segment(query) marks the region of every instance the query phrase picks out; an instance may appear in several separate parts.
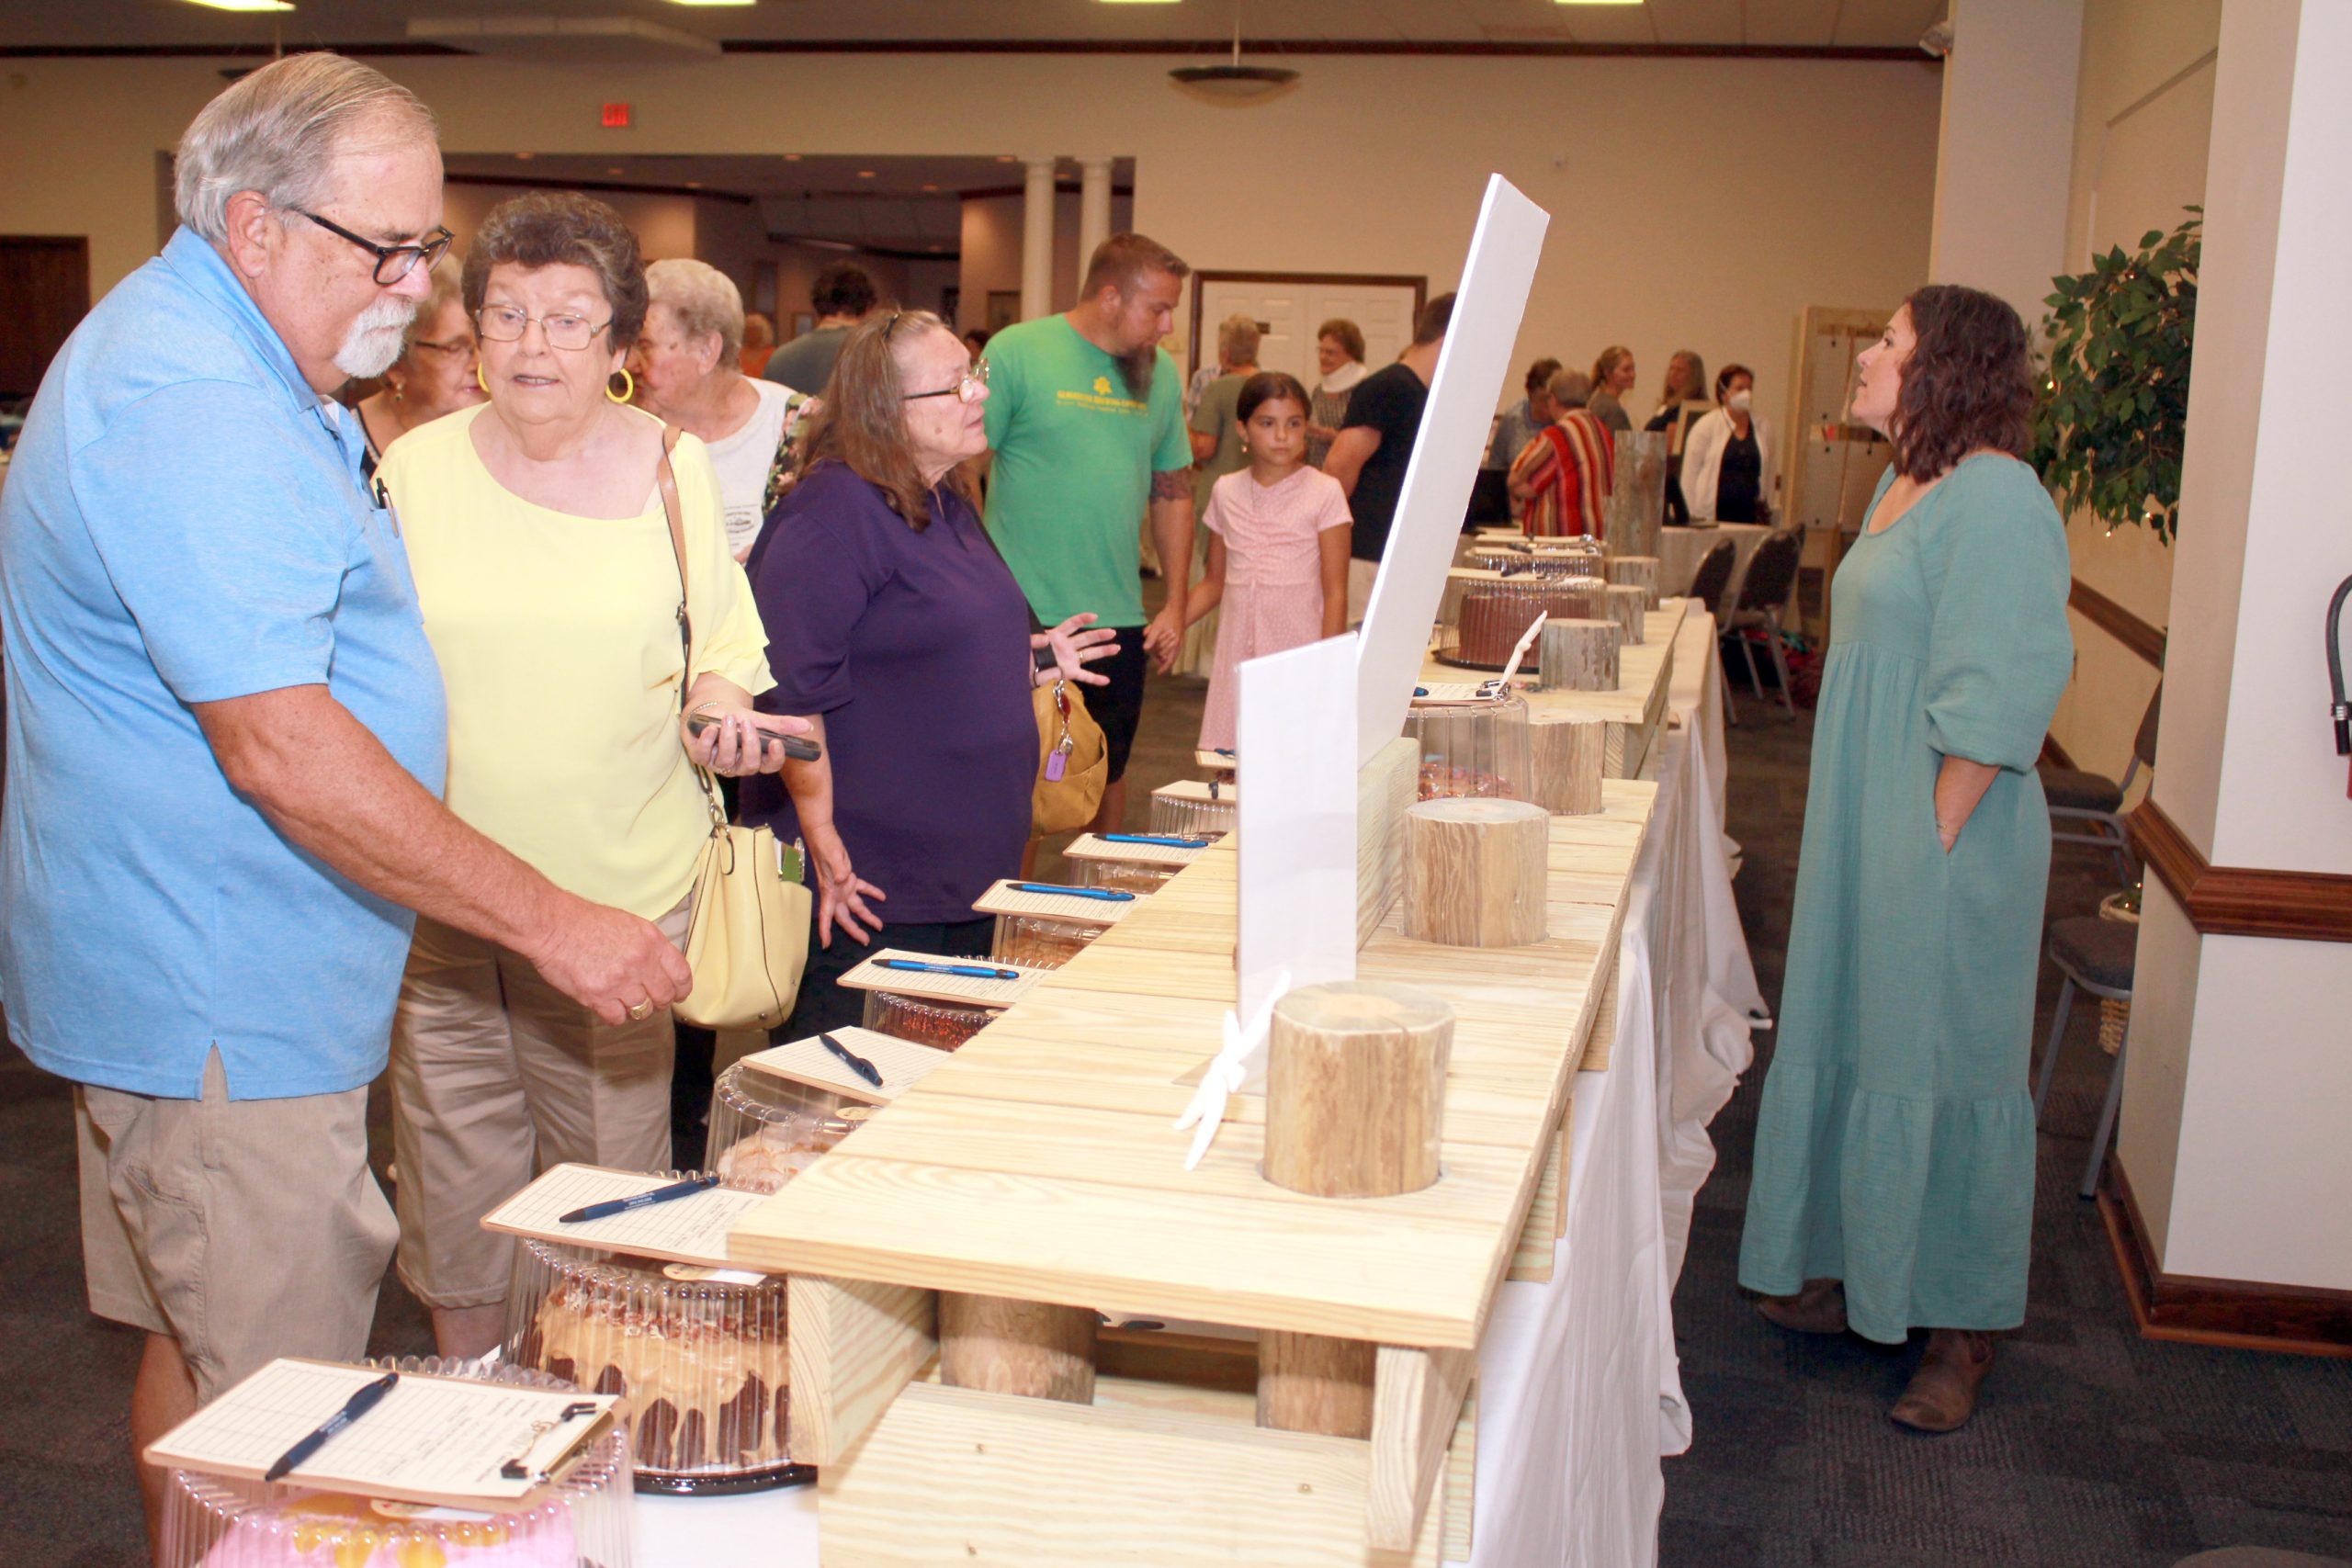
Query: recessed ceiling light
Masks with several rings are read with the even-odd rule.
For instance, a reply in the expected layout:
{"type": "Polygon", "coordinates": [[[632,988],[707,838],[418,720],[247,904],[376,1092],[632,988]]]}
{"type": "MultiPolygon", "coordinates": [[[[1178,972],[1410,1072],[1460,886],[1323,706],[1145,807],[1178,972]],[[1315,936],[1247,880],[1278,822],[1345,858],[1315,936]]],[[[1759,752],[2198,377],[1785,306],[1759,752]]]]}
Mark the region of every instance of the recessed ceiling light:
{"type": "Polygon", "coordinates": [[[605,172],[608,176],[622,176],[625,172],[624,168],[616,166],[607,168],[605,172]]]}
{"type": "Polygon", "coordinates": [[[293,12],[297,7],[288,0],[191,0],[191,3],[223,11],[244,13],[276,13],[293,12]]]}
{"type": "Polygon", "coordinates": [[[525,151],[516,152],[513,155],[519,161],[530,161],[536,157],[535,152],[525,151]]]}
{"type": "Polygon", "coordinates": [[[793,162],[802,161],[804,155],[797,152],[789,152],[783,154],[785,161],[793,162]]]}
{"type": "Polygon", "coordinates": [[[755,4],[757,0],[670,0],[673,4],[688,6],[706,7],[729,6],[748,6],[755,4]]]}
{"type": "Polygon", "coordinates": [[[1004,164],[1019,161],[1015,155],[1004,154],[996,155],[996,161],[1004,164]]]}
{"type": "Polygon", "coordinates": [[[944,248],[939,244],[932,244],[927,247],[929,252],[936,254],[941,253],[944,248]]]}
{"type": "Polygon", "coordinates": [[[703,181],[690,180],[685,183],[685,187],[691,190],[698,190],[703,188],[703,181]]]}
{"type": "Polygon", "coordinates": [[[921,189],[925,192],[936,192],[941,188],[936,183],[925,183],[922,185],[921,189]]]}
{"type": "Polygon", "coordinates": [[[1555,4],[1566,6],[1632,6],[1643,4],[1645,0],[1555,0],[1555,4]]]}
{"type": "Polygon", "coordinates": [[[856,171],[856,177],[863,179],[871,179],[876,177],[876,171],[867,169],[856,171]]]}

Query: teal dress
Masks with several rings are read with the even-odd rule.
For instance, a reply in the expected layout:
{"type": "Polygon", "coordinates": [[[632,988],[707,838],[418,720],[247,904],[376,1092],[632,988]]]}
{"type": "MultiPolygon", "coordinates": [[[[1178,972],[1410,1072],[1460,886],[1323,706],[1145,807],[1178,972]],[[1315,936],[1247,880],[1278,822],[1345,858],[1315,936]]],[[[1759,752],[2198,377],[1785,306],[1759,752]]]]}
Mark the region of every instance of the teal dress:
{"type": "Polygon", "coordinates": [[[1966,459],[1888,529],[1860,536],[1834,576],[1831,643],[1822,684],[1776,1054],[1763,1087],[1739,1273],[1742,1284],[1769,1295],[1792,1295],[1811,1277],[1843,1280],[1849,1324],[1865,1338],[1899,1344],[1914,1326],[2002,1331],[2024,1321],[2036,1145],[2027,1071],[2051,841],[2048,810],[2034,762],[2072,665],[2067,545],[2052,502],[2025,464],[1994,454],[1966,459]],[[2001,769],[1948,855],[1938,838],[1932,790],[1947,754],[2001,769]]]}

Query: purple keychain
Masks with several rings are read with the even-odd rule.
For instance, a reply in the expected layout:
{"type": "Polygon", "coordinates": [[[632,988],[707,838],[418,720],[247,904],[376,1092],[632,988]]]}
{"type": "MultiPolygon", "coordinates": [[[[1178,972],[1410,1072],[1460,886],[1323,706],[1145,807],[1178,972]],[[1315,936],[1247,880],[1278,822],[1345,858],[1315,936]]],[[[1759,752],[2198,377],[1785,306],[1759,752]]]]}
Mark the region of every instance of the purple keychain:
{"type": "Polygon", "coordinates": [[[1057,682],[1054,691],[1054,700],[1062,722],[1061,736],[1048,755],[1042,773],[1046,782],[1058,783],[1064,779],[1069,756],[1074,750],[1075,739],[1069,728],[1071,709],[1066,689],[1062,682],[1057,682]]]}

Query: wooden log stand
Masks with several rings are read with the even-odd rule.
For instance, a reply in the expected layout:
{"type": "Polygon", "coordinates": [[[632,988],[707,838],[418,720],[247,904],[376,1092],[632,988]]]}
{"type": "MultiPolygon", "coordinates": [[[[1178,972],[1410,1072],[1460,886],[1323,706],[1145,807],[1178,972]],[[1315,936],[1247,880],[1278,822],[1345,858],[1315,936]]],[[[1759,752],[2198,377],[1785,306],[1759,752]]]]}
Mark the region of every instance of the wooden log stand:
{"type": "Polygon", "coordinates": [[[1607,581],[1612,585],[1634,585],[1645,590],[1644,609],[1656,609],[1659,604],[1659,581],[1660,558],[1655,556],[1622,555],[1610,558],[1606,566],[1607,581]]]}
{"type": "Polygon", "coordinates": [[[1637,584],[1613,584],[1607,587],[1610,616],[1619,627],[1621,648],[1640,645],[1645,641],[1646,610],[1645,604],[1645,591],[1637,584]]]}
{"type": "Polygon", "coordinates": [[[985,1295],[943,1291],[938,1308],[941,1382],[949,1386],[1080,1404],[1092,1404],[1095,1380],[1095,1339],[1099,1318],[1094,1310],[985,1295]]]}
{"type": "MultiPolygon", "coordinates": [[[[1445,1075],[1453,1034],[1453,1010],[1426,992],[1393,983],[1348,982],[1301,987],[1285,994],[1274,1007],[1269,1046],[1263,1173],[1268,1180],[1291,1190],[1326,1198],[1388,1197],[1419,1190],[1437,1181],[1445,1075]]],[[[1444,801],[1433,806],[1520,804],[1444,801]]],[[[1537,812],[1539,843],[1545,818],[1537,812]]]]}
{"type": "Polygon", "coordinates": [[[1414,804],[1406,813],[1404,929],[1409,939],[1453,946],[1489,948],[1523,946],[1544,939],[1550,813],[1539,803],[1487,798],[1445,798],[1414,804]]]}
{"type": "Polygon", "coordinates": [[[1529,729],[1536,802],[1554,815],[1589,815],[1600,811],[1609,725],[1600,715],[1571,713],[1532,719],[1529,729]]]}
{"type": "Polygon", "coordinates": [[[1545,691],[1613,692],[1619,687],[1620,632],[1613,619],[1560,619],[1547,620],[1541,634],[1539,654],[1539,688],[1545,691]]]}
{"type": "Polygon", "coordinates": [[[1256,1422],[1261,1427],[1363,1438],[1372,1436],[1377,1347],[1370,1342],[1317,1335],[1265,1330],[1260,1331],[1256,1422]]]}

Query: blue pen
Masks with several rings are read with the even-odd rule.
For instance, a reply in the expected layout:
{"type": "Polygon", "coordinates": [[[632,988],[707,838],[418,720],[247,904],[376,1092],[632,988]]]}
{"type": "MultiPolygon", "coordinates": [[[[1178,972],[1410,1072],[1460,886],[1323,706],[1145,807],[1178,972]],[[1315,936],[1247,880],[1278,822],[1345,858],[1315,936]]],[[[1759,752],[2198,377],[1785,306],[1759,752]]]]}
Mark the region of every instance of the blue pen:
{"type": "Polygon", "coordinates": [[[265,1472],[264,1482],[275,1483],[315,1455],[326,1442],[372,1409],[399,1381],[399,1372],[390,1372],[357,1390],[325,1423],[293,1445],[265,1472]]]}
{"type": "Polygon", "coordinates": [[[1205,848],[1211,840],[1204,837],[1185,837],[1141,834],[1108,833],[1101,836],[1104,842],[1159,846],[1189,849],[1205,848]]]}
{"type": "Polygon", "coordinates": [[[1004,980],[1013,980],[1022,977],[1019,970],[989,966],[885,958],[876,960],[876,966],[901,971],[936,974],[965,977],[1004,980]]]}
{"type": "Polygon", "coordinates": [[[1132,901],[1137,895],[1125,891],[1030,883],[1012,883],[1007,886],[1012,891],[1054,896],[1091,898],[1102,901],[1132,901]]]}
{"type": "Polygon", "coordinates": [[[640,1208],[682,1198],[716,1187],[720,1179],[717,1174],[707,1174],[625,1198],[595,1202],[559,1215],[559,1224],[581,1223],[609,1217],[640,1208]]]}

